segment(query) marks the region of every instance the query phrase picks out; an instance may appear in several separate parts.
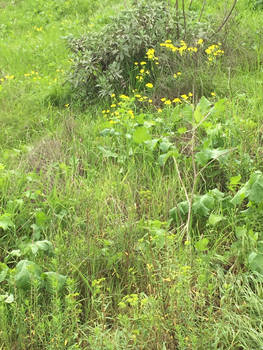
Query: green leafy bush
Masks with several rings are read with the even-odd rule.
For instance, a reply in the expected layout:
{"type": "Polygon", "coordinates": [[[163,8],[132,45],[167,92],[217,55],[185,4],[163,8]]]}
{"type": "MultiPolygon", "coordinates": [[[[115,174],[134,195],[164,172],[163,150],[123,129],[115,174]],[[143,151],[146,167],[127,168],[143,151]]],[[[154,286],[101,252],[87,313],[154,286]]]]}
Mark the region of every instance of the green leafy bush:
{"type": "MultiPolygon", "coordinates": [[[[207,37],[210,25],[208,23],[200,23],[196,12],[191,11],[187,12],[187,26],[186,28],[185,18],[182,12],[177,12],[175,7],[170,7],[163,2],[155,1],[149,3],[141,1],[112,18],[111,22],[104,27],[98,32],[91,32],[80,38],[68,37],[69,45],[74,55],[74,62],[72,72],[69,79],[80,98],[92,100],[101,97],[109,96],[112,92],[120,91],[124,92],[136,86],[134,62],[144,60],[146,51],[150,48],[159,46],[160,43],[168,39],[179,44],[181,39],[185,39],[191,42],[195,39],[207,37]]],[[[174,58],[171,57],[163,61],[169,65],[174,58]]]]}

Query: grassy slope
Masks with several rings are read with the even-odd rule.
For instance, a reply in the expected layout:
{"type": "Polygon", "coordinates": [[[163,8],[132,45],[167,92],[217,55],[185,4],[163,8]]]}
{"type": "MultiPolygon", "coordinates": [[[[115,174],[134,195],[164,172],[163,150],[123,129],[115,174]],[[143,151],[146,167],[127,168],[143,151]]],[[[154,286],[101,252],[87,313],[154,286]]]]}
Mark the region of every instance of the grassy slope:
{"type": "MultiPolygon", "coordinates": [[[[87,27],[99,27],[107,21],[107,16],[121,8],[117,1],[104,2],[103,7],[96,0],[91,4],[84,0],[52,1],[1,1],[0,2],[0,76],[15,76],[2,83],[0,94],[0,141],[1,161],[6,167],[1,174],[0,214],[9,213],[15,225],[0,233],[0,258],[12,268],[18,260],[9,253],[31,239],[34,233],[39,240],[48,239],[55,246],[54,257],[24,255],[27,259],[35,261],[46,271],[54,271],[69,277],[65,296],[49,291],[25,291],[9,288],[5,282],[0,286],[0,294],[13,293],[16,301],[9,304],[0,302],[0,349],[205,349],[260,349],[263,345],[261,317],[263,309],[261,300],[263,289],[259,278],[249,274],[244,266],[249,249],[244,241],[231,251],[230,246],[235,240],[234,230],[237,222],[233,213],[227,218],[226,223],[218,228],[203,227],[200,236],[210,238],[209,250],[204,252],[195,250],[176,235],[176,229],[169,233],[163,249],[152,249],[143,244],[142,238],[148,232],[161,233],[158,222],[152,223],[148,220],[167,221],[169,211],[184,194],[173,167],[161,168],[151,161],[151,157],[143,153],[136,157],[129,157],[124,165],[102,155],[97,148],[108,142],[98,134],[105,123],[99,115],[100,105],[82,112],[75,106],[71,106],[66,87],[61,85],[70,63],[70,55],[62,38],[70,34],[79,35],[87,27]],[[55,106],[53,98],[59,96],[55,106]]],[[[226,147],[234,139],[239,150],[225,169],[226,183],[234,175],[241,174],[244,183],[253,170],[262,168],[261,151],[261,87],[262,74],[260,64],[251,72],[247,63],[233,78],[217,75],[214,79],[219,94],[228,97],[227,109],[222,117],[226,133],[226,147]]],[[[262,223],[248,222],[248,227],[260,232],[262,223]]],[[[253,14],[255,22],[247,24],[252,28],[260,23],[260,15],[253,14]]],[[[220,181],[220,175],[211,181],[215,187],[220,181]]],[[[187,167],[183,176],[192,178],[187,167]]],[[[207,173],[207,183],[211,174],[207,173]]]]}

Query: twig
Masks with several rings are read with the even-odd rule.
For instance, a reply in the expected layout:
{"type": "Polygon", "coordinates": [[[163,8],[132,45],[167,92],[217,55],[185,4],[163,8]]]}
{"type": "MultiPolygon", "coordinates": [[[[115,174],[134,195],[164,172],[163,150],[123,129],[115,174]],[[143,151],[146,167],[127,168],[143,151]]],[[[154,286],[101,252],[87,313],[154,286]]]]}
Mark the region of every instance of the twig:
{"type": "Polygon", "coordinates": [[[200,12],[199,21],[200,23],[203,14],[206,3],[206,0],[204,0],[203,3],[202,8],[200,12]]]}
{"type": "Polygon", "coordinates": [[[179,39],[180,32],[179,27],[179,0],[176,0],[175,7],[176,5],[176,19],[177,25],[176,23],[177,29],[177,39],[179,39]]]}
{"type": "Polygon", "coordinates": [[[209,38],[210,39],[217,33],[220,31],[221,31],[221,30],[227,22],[232,14],[233,11],[237,3],[237,0],[234,0],[231,8],[228,14],[225,18],[222,23],[219,27],[209,38]]]}

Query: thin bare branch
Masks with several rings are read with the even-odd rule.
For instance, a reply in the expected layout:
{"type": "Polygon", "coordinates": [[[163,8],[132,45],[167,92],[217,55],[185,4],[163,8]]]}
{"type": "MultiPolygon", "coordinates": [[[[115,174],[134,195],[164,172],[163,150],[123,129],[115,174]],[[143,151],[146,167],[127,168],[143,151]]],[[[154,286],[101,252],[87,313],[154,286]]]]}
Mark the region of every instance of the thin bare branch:
{"type": "Polygon", "coordinates": [[[200,13],[199,19],[199,23],[201,21],[204,11],[206,4],[206,0],[204,0],[202,6],[200,13]]]}
{"type": "Polygon", "coordinates": [[[238,0],[234,0],[231,8],[228,14],[224,19],[222,23],[216,31],[211,35],[209,39],[211,39],[216,33],[220,32],[225,25],[228,21],[230,17],[231,16],[234,9],[236,5],[238,0]]]}

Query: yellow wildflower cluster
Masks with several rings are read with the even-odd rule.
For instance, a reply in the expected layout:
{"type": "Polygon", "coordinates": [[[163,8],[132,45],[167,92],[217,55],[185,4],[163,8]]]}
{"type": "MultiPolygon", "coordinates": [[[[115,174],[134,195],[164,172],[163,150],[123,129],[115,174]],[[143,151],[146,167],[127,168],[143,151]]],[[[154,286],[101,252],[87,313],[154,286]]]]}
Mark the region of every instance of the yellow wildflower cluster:
{"type": "Polygon", "coordinates": [[[166,97],[161,98],[161,102],[163,102],[165,106],[166,105],[171,105],[172,103],[179,104],[177,103],[182,103],[189,100],[193,95],[191,92],[189,93],[187,94],[189,95],[184,94],[179,97],[181,98],[177,97],[173,99],[169,99],[165,98],[166,97]]]}
{"type": "Polygon", "coordinates": [[[184,52],[197,52],[198,50],[198,48],[196,47],[187,46],[186,42],[183,40],[180,41],[180,46],[175,46],[172,42],[171,40],[167,40],[163,43],[160,43],[160,46],[163,47],[167,48],[167,49],[172,51],[173,52],[180,52],[178,53],[182,56],[184,52]]]}
{"type": "Polygon", "coordinates": [[[159,64],[158,60],[160,59],[156,56],[155,55],[155,50],[152,48],[150,48],[146,53],[147,59],[150,61],[156,62],[154,63],[157,65],[159,64]]]}
{"type": "Polygon", "coordinates": [[[173,75],[174,78],[178,78],[181,74],[181,72],[178,72],[173,75]]]}
{"type": "Polygon", "coordinates": [[[16,77],[13,75],[7,75],[2,78],[0,78],[0,82],[4,82],[6,80],[12,80],[16,77]]]}
{"type": "Polygon", "coordinates": [[[224,54],[224,50],[221,49],[221,43],[217,43],[219,44],[214,44],[208,47],[205,51],[208,57],[208,61],[212,62],[218,57],[222,56],[224,54]]]}
{"type": "Polygon", "coordinates": [[[40,77],[38,72],[37,71],[33,71],[33,69],[30,73],[26,73],[25,72],[24,77],[32,77],[33,80],[41,80],[41,77],[40,77]]]}
{"type": "Polygon", "coordinates": [[[43,27],[42,26],[40,27],[34,26],[34,30],[38,32],[42,32],[43,31],[43,27]]]}

